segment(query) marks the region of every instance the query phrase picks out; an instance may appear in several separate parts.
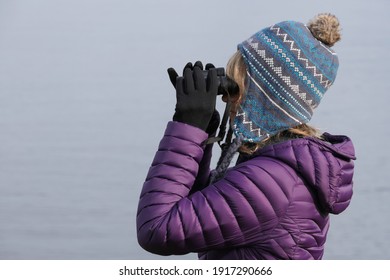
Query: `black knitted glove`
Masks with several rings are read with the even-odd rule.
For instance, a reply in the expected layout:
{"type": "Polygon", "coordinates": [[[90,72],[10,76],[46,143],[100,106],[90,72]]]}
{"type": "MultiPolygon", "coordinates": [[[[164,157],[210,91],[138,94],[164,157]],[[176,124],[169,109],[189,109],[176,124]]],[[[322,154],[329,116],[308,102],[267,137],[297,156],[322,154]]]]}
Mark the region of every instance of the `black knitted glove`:
{"type": "MultiPolygon", "coordinates": [[[[215,109],[213,113],[210,121],[205,131],[207,132],[209,136],[215,136],[217,130],[220,122],[220,116],[219,112],[215,109]]],[[[167,71],[171,82],[175,89],[176,89],[176,81],[179,76],[175,70],[174,68],[168,68],[167,71]]],[[[194,66],[193,66],[191,62],[187,63],[183,70],[183,75],[184,77],[184,72],[186,68],[190,68],[192,71],[195,66],[201,68],[199,69],[203,69],[203,64],[199,61],[197,61],[194,66]]],[[[216,67],[213,64],[209,63],[205,65],[205,70],[209,70],[216,67]]]]}
{"type": "Polygon", "coordinates": [[[205,131],[208,133],[209,137],[211,137],[216,136],[216,132],[219,126],[220,122],[220,115],[218,111],[216,110],[215,109],[212,115],[211,119],[205,131]]]}
{"type": "Polygon", "coordinates": [[[176,71],[171,68],[168,71],[172,84],[175,77],[176,97],[177,101],[173,120],[185,123],[199,128],[207,132],[210,121],[215,111],[216,99],[219,84],[217,78],[217,73],[215,68],[209,68],[206,79],[203,73],[203,65],[198,60],[192,68],[192,63],[188,63],[184,68],[182,77],[178,77],[176,71]]]}

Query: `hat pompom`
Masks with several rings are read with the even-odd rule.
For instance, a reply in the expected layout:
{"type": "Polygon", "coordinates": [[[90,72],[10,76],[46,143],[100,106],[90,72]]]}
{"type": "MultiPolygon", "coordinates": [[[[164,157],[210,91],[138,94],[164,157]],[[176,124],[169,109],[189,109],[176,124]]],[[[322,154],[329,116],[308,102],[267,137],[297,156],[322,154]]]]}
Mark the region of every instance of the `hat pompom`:
{"type": "Polygon", "coordinates": [[[307,26],[315,38],[319,40],[325,44],[330,47],[332,46],[341,39],[340,25],[339,21],[336,16],[329,13],[323,13],[318,15],[310,21],[307,26]]]}

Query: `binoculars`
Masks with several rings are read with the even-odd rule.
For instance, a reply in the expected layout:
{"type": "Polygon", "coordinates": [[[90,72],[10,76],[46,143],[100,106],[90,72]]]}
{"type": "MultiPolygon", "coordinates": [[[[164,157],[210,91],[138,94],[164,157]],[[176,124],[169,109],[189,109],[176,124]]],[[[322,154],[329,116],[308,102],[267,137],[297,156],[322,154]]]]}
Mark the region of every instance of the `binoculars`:
{"type": "MultiPolygon", "coordinates": [[[[218,67],[220,68],[215,68],[217,72],[218,84],[218,95],[228,94],[231,95],[238,94],[239,90],[237,83],[230,78],[225,74],[225,69],[222,67],[218,67]]],[[[208,74],[208,70],[203,70],[204,77],[207,78],[208,74]]]]}

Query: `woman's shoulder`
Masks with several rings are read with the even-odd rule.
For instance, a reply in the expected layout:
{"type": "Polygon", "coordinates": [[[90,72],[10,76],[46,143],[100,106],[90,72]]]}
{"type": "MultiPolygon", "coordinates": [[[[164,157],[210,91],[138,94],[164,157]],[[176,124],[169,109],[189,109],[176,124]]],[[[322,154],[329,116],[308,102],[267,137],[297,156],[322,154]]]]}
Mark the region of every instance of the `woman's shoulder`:
{"type": "Polygon", "coordinates": [[[268,200],[275,207],[283,207],[283,200],[287,206],[289,202],[292,199],[295,187],[303,182],[299,178],[294,169],[276,158],[260,156],[256,156],[238,164],[227,172],[224,178],[238,188],[247,193],[256,194],[268,200]]]}

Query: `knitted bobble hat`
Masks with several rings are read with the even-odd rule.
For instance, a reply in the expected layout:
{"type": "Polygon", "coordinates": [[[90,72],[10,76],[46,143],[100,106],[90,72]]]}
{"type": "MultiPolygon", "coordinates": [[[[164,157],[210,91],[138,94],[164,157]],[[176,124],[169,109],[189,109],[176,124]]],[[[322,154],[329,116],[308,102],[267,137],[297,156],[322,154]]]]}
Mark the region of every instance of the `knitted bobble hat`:
{"type": "Polygon", "coordinates": [[[334,82],[339,64],[337,55],[330,47],[340,39],[339,23],[336,17],[330,14],[320,14],[306,25],[293,21],[283,21],[256,33],[248,39],[238,45],[238,49],[244,59],[247,68],[246,79],[246,87],[243,99],[238,108],[233,127],[235,135],[248,142],[259,142],[282,131],[307,122],[311,119],[314,110],[319,104],[325,93],[334,82]]]}
{"type": "Polygon", "coordinates": [[[283,21],[256,33],[247,40],[238,45],[238,49],[242,56],[246,65],[246,87],[243,98],[238,108],[237,113],[233,121],[233,131],[236,136],[229,148],[222,154],[216,169],[211,172],[210,183],[216,182],[223,177],[232,159],[242,142],[259,142],[282,131],[307,122],[311,119],[314,110],[318,105],[327,89],[334,83],[339,65],[337,54],[330,47],[340,40],[339,22],[335,16],[330,14],[319,14],[306,25],[293,21],[283,21]]]}

